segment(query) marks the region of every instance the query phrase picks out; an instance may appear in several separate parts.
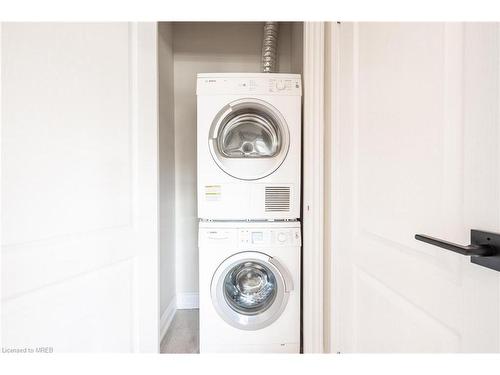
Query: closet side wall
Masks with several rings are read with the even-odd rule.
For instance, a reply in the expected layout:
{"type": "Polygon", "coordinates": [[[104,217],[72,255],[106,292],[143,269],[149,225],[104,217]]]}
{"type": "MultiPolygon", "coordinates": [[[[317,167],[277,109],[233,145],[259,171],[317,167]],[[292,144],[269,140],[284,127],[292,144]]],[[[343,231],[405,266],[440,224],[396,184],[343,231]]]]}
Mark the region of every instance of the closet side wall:
{"type": "Polygon", "coordinates": [[[171,23],[159,23],[158,29],[159,93],[159,120],[160,198],[160,298],[161,330],[165,330],[175,310],[175,188],[174,118],[173,61],[173,32],[171,23]]]}

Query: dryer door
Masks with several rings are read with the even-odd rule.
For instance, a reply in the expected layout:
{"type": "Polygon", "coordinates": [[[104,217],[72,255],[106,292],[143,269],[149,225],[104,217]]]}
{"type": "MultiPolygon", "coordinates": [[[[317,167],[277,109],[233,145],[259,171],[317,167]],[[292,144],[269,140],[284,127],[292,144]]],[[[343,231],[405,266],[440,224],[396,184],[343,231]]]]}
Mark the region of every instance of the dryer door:
{"type": "Polygon", "coordinates": [[[221,109],[216,116],[212,124],[209,135],[209,148],[214,160],[222,170],[233,177],[244,180],[256,180],[267,176],[275,171],[285,160],[289,147],[289,130],[284,118],[276,108],[264,101],[251,98],[235,100],[221,109]]]}
{"type": "Polygon", "coordinates": [[[273,258],[263,253],[257,252],[240,252],[226,259],[217,269],[212,279],[211,288],[211,296],[213,305],[220,316],[229,324],[234,327],[245,330],[257,330],[268,326],[280,317],[287,304],[289,293],[293,288],[292,280],[286,270],[273,258]]]}

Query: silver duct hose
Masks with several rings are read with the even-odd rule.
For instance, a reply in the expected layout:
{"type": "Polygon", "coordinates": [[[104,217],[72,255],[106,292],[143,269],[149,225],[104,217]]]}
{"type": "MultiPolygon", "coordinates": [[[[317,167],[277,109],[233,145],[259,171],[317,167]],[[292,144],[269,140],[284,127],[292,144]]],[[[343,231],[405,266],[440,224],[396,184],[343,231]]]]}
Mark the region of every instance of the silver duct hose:
{"type": "Polygon", "coordinates": [[[279,26],[279,22],[265,22],[264,29],[263,43],[262,48],[262,52],[261,71],[265,73],[269,73],[276,72],[278,66],[277,62],[278,54],[278,46],[279,26]]]}

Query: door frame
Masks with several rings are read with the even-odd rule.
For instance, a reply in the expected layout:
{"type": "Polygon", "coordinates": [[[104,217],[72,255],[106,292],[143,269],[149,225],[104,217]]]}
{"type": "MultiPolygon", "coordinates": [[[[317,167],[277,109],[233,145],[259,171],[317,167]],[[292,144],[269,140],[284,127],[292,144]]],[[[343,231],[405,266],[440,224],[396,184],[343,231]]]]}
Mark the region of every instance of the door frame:
{"type": "Polygon", "coordinates": [[[327,38],[329,45],[325,57],[326,61],[325,70],[328,77],[328,87],[326,95],[327,104],[326,111],[326,125],[329,129],[328,136],[324,139],[330,145],[327,153],[330,161],[326,167],[328,176],[325,186],[329,187],[327,208],[328,212],[326,224],[331,226],[331,231],[325,234],[325,253],[328,260],[325,266],[329,271],[326,282],[329,286],[326,294],[327,298],[325,310],[329,312],[329,325],[324,331],[325,345],[327,352],[340,353],[340,337],[334,333],[340,332],[340,319],[336,303],[340,298],[339,283],[337,279],[339,267],[339,261],[334,250],[340,233],[339,212],[336,208],[341,202],[338,173],[339,169],[340,157],[340,84],[341,22],[331,23],[326,27],[327,38]]]}
{"type": "Polygon", "coordinates": [[[324,343],[324,300],[323,296],[324,284],[324,212],[324,134],[325,126],[324,122],[325,50],[325,22],[304,22],[303,80],[304,84],[303,150],[303,211],[302,292],[302,344],[304,353],[321,353],[325,352],[324,343]]]}
{"type": "Polygon", "coordinates": [[[131,146],[137,155],[133,168],[137,183],[133,190],[134,207],[132,215],[136,234],[135,239],[136,252],[134,262],[134,274],[133,293],[134,315],[133,331],[134,339],[134,352],[151,353],[160,353],[160,333],[159,250],[159,178],[158,133],[159,129],[158,118],[158,89],[157,22],[132,22],[130,26],[130,38],[131,48],[130,53],[132,81],[131,93],[132,99],[131,118],[135,141],[131,146]]]}

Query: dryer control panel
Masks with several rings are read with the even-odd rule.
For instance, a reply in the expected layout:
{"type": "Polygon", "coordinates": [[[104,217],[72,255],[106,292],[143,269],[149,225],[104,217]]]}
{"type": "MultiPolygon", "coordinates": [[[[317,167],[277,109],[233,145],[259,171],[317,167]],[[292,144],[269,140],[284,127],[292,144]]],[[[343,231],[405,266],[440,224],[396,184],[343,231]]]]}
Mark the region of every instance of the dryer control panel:
{"type": "Polygon", "coordinates": [[[224,94],[239,95],[243,94],[276,95],[300,96],[302,91],[301,88],[301,80],[300,75],[294,74],[281,74],[262,73],[258,74],[248,74],[244,75],[224,74],[217,75],[199,74],[197,81],[197,95],[217,95],[224,94]]]}

